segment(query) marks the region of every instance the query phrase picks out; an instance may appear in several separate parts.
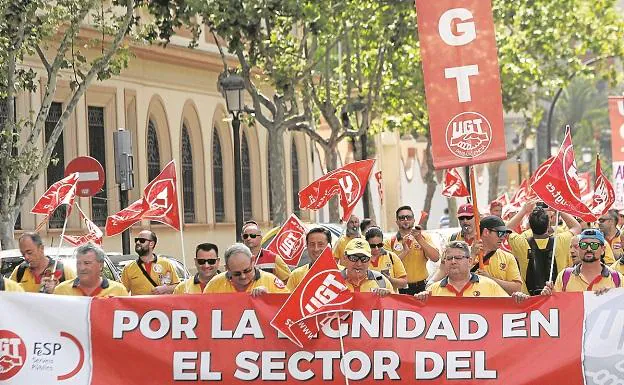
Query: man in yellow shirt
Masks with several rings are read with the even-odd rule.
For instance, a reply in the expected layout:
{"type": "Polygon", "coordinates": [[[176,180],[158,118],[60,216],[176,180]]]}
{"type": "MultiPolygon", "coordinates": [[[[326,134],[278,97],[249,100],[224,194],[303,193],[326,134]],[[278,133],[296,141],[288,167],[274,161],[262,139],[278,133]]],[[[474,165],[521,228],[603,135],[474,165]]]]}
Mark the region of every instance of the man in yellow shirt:
{"type": "Polygon", "coordinates": [[[355,292],[371,292],[383,297],[393,293],[393,288],[391,283],[385,276],[379,272],[369,269],[371,257],[371,250],[367,241],[361,238],[355,238],[350,241],[345,248],[345,256],[343,260],[346,268],[342,271],[342,275],[350,291],[355,292]]]}
{"type": "Polygon", "coordinates": [[[573,216],[562,212],[560,214],[569,230],[559,231],[554,235],[549,235],[550,221],[549,214],[543,206],[536,206],[536,201],[526,203],[518,213],[507,223],[507,227],[512,229],[516,228],[527,214],[529,215],[529,224],[532,234],[518,234],[513,231],[509,237],[509,243],[513,254],[518,261],[523,281],[523,292],[533,295],[539,294],[547,281],[553,281],[559,272],[572,264],[570,249],[570,241],[573,236],[580,233],[581,229],[580,225],[573,216]],[[554,247],[555,262],[552,277],[549,276],[552,259],[552,251],[554,247]]]}
{"type": "Polygon", "coordinates": [[[384,249],[383,234],[380,228],[371,226],[365,234],[365,238],[371,249],[371,260],[369,269],[380,272],[391,282],[395,292],[398,293],[398,290],[407,286],[407,275],[403,263],[397,255],[390,251],[384,249]]]}
{"type": "Polygon", "coordinates": [[[490,278],[498,284],[510,295],[515,292],[520,291],[522,287],[522,280],[516,259],[512,254],[505,251],[500,248],[503,240],[512,232],[506,227],[504,222],[500,217],[492,215],[484,217],[480,222],[480,240],[473,244],[471,249],[473,258],[477,259],[479,254],[482,253],[483,263],[483,269],[480,269],[478,264],[471,270],[475,272],[480,276],[490,278]]]}
{"type": "Polygon", "coordinates": [[[157,238],[155,232],[148,230],[142,230],[135,239],[135,250],[139,258],[126,266],[122,271],[121,280],[128,291],[133,295],[154,295],[171,294],[179,282],[179,278],[173,264],[166,259],[158,256],[153,252],[157,243],[157,238]]]}
{"type": "Polygon", "coordinates": [[[604,264],[611,264],[620,259],[624,254],[624,250],[620,231],[617,226],[618,218],[618,214],[617,210],[612,209],[598,218],[599,227],[604,235],[607,242],[605,245],[606,250],[605,251],[604,264]]]}
{"type": "Polygon", "coordinates": [[[467,203],[460,206],[457,211],[457,216],[461,229],[459,232],[455,233],[450,236],[449,240],[453,241],[455,240],[462,241],[466,242],[470,247],[476,238],[476,228],[474,216],[474,209],[472,204],[467,203]]]}
{"type": "Polygon", "coordinates": [[[286,282],[289,278],[291,272],[289,268],[280,256],[266,249],[262,248],[262,232],[257,223],[253,221],[247,221],[242,227],[241,232],[243,243],[251,250],[253,257],[253,263],[257,268],[275,275],[283,281],[286,282]]]}
{"type": "Polygon", "coordinates": [[[197,272],[194,276],[179,283],[174,290],[174,294],[202,294],[208,282],[215,276],[221,272],[218,269],[219,264],[218,249],[217,245],[210,243],[204,243],[197,245],[195,259],[194,261],[197,272]]]}
{"type": "Polygon", "coordinates": [[[549,281],[541,293],[548,296],[554,292],[569,292],[594,291],[598,294],[604,293],[611,288],[622,287],[622,283],[624,279],[621,274],[608,268],[608,267],[601,263],[601,258],[604,254],[607,241],[601,231],[597,229],[586,229],[580,234],[579,247],[581,251],[581,263],[572,268],[567,268],[560,272],[554,285],[549,281]]]}
{"type": "Polygon", "coordinates": [[[351,215],[348,221],[346,229],[344,234],[339,237],[334,246],[333,253],[337,263],[341,263],[341,261],[344,255],[344,251],[346,246],[352,239],[361,237],[360,228],[360,219],[355,215],[351,215]]]}
{"type": "Polygon", "coordinates": [[[76,274],[74,270],[60,261],[57,262],[53,259],[45,255],[44,250],[43,242],[39,234],[32,232],[26,232],[19,237],[19,245],[20,251],[25,260],[13,270],[10,279],[18,283],[24,291],[38,293],[38,292],[51,294],[56,286],[61,282],[75,278],[76,274]]]}
{"type": "Polygon", "coordinates": [[[493,280],[489,278],[475,274],[470,271],[473,264],[470,248],[466,242],[462,241],[450,241],[447,245],[444,254],[447,276],[440,281],[433,283],[428,290],[415,295],[416,298],[422,301],[426,301],[431,296],[466,297],[508,297],[509,295],[504,289],[493,280]]]}
{"type": "Polygon", "coordinates": [[[24,291],[20,285],[16,282],[7,278],[4,278],[4,276],[0,275],[0,291],[13,292],[24,292],[24,291]]]}
{"type": "Polygon", "coordinates": [[[312,265],[329,245],[331,248],[331,233],[328,229],[321,227],[317,227],[310,229],[306,235],[306,246],[309,258],[312,261],[307,264],[300,266],[293,270],[287,283],[286,284],[289,291],[293,292],[306,275],[312,265]]]}
{"type": "Polygon", "coordinates": [[[102,249],[90,243],[77,248],[76,253],[77,277],[72,280],[60,283],[54,290],[54,294],[61,295],[98,297],[123,296],[128,296],[128,292],[123,285],[117,282],[108,280],[107,278],[102,276],[106,255],[102,249]]]}
{"type": "Polygon", "coordinates": [[[240,243],[235,243],[225,251],[224,258],[227,271],[219,274],[209,281],[204,290],[204,294],[221,293],[236,293],[243,292],[250,293],[252,297],[257,297],[269,293],[287,293],[289,292],[284,283],[276,276],[268,272],[259,269],[253,265],[252,258],[252,254],[248,247],[240,243]]]}
{"type": "Polygon", "coordinates": [[[396,211],[396,222],[398,229],[397,234],[389,239],[385,244],[385,248],[396,253],[403,263],[407,274],[408,287],[398,290],[402,294],[407,294],[412,295],[425,289],[426,280],[429,274],[426,268],[427,259],[433,262],[439,261],[439,253],[428,234],[423,233],[420,226],[414,226],[415,222],[414,213],[410,206],[401,206],[396,211]]]}

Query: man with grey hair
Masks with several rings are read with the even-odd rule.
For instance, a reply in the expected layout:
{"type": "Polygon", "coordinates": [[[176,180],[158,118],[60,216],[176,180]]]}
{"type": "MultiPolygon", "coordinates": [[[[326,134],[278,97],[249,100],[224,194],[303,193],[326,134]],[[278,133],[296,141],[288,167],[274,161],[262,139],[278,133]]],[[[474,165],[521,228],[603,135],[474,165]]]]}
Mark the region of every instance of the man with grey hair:
{"type": "Polygon", "coordinates": [[[16,267],[12,273],[10,279],[16,282],[27,292],[31,292],[52,293],[56,285],[67,280],[71,280],[76,277],[75,271],[61,262],[55,262],[55,260],[45,255],[43,242],[39,234],[35,232],[24,232],[19,239],[19,249],[25,261],[16,267]]]}
{"type": "Polygon", "coordinates": [[[277,277],[269,272],[263,271],[255,267],[252,262],[252,254],[249,248],[243,244],[239,243],[235,243],[226,250],[224,256],[225,264],[227,271],[216,276],[208,282],[204,290],[204,294],[221,293],[230,293],[245,292],[250,293],[253,297],[257,297],[267,293],[288,293],[288,290],[283,282],[277,277]]]}
{"type": "Polygon", "coordinates": [[[106,255],[102,249],[90,243],[77,247],[76,254],[76,263],[78,276],[72,280],[66,281],[58,285],[54,290],[54,294],[76,296],[102,297],[119,296],[127,296],[128,292],[122,284],[117,282],[108,280],[106,277],[102,276],[102,272],[106,255]]]}

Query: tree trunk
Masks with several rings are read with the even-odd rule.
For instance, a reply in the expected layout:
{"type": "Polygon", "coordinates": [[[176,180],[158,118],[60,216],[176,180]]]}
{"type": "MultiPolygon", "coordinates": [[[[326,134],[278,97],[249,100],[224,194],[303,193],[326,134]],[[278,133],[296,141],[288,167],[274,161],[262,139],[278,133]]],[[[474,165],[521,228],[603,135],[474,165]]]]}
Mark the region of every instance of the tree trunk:
{"type": "MultiPolygon", "coordinates": [[[[427,165],[427,172],[423,176],[423,180],[426,185],[426,193],[423,211],[430,213],[433,198],[437,184],[435,180],[435,171],[433,165],[431,150],[431,142],[429,139],[425,153],[425,161],[427,165]]],[[[430,217],[428,216],[422,224],[426,230],[430,217]]]]}
{"type": "Polygon", "coordinates": [[[458,227],[459,223],[456,215],[457,211],[457,203],[455,198],[447,198],[449,214],[449,226],[452,227],[458,227]]]}
{"type": "Polygon", "coordinates": [[[492,162],[488,164],[489,181],[488,196],[488,201],[490,202],[494,200],[498,197],[498,187],[499,175],[500,167],[502,162],[492,162]]]}
{"type": "Polygon", "coordinates": [[[273,225],[280,225],[284,223],[287,217],[286,192],[287,190],[285,182],[286,178],[285,172],[284,149],[284,127],[278,124],[274,129],[270,129],[269,144],[269,156],[268,161],[271,172],[270,185],[269,189],[271,196],[273,207],[273,225]]]}
{"type": "MultiPolygon", "coordinates": [[[[329,222],[334,223],[339,223],[341,218],[341,214],[339,210],[339,206],[338,195],[330,199],[328,206],[329,208],[329,222]]],[[[327,172],[337,169],[337,155],[335,151],[331,147],[324,147],[326,168],[327,168],[327,172]]]]}
{"type": "Polygon", "coordinates": [[[15,248],[14,235],[14,226],[16,218],[15,214],[11,213],[2,213],[0,216],[0,250],[4,250],[11,249],[15,248]]]}

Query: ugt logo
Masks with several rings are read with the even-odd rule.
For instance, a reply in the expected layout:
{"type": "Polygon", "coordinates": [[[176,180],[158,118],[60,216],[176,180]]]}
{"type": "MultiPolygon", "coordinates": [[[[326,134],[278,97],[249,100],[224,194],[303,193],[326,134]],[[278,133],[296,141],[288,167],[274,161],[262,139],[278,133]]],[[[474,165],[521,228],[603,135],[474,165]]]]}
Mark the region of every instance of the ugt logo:
{"type": "Polygon", "coordinates": [[[24,364],[26,359],[26,348],[24,343],[20,337],[11,331],[5,330],[0,330],[0,380],[5,381],[13,377],[20,371],[24,364]]]}

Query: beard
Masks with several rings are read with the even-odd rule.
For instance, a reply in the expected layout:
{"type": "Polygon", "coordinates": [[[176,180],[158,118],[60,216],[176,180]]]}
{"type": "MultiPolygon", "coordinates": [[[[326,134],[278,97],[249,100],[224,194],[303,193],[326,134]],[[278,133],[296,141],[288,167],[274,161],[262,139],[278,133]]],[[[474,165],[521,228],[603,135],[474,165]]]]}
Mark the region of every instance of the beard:
{"type": "Polygon", "coordinates": [[[590,254],[584,254],[582,257],[582,261],[585,262],[591,263],[592,262],[598,261],[600,258],[595,257],[594,254],[588,255],[590,254]]]}
{"type": "Polygon", "coordinates": [[[135,246],[135,252],[140,256],[144,256],[148,254],[149,252],[150,251],[146,248],[141,247],[143,246],[137,245],[139,246],[135,246]]]}

